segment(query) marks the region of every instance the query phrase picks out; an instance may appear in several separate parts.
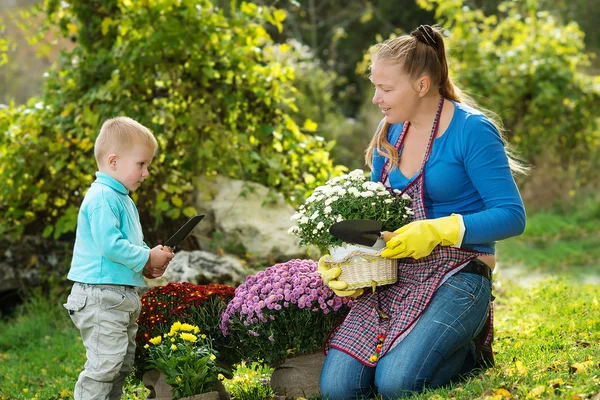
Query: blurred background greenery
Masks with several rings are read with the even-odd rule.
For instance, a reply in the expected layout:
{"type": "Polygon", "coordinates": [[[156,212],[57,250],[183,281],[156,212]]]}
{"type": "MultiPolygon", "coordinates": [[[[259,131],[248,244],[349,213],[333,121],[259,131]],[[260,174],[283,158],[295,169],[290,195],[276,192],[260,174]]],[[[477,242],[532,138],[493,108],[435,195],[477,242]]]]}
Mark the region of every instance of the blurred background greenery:
{"type": "MultiPolygon", "coordinates": [[[[283,194],[292,205],[298,204],[316,186],[347,168],[364,168],[363,153],[381,116],[370,102],[372,91],[368,76],[367,48],[384,39],[409,32],[420,24],[441,24],[446,30],[453,77],[470,96],[502,118],[510,145],[533,167],[531,174],[518,180],[530,217],[538,213],[570,217],[564,223],[575,225],[583,255],[599,247],[598,168],[600,164],[600,37],[598,26],[600,11],[596,0],[377,0],[296,0],[239,2],[222,0],[3,0],[0,6],[0,162],[0,234],[17,242],[26,235],[38,235],[66,244],[72,241],[82,192],[94,178],[93,141],[102,121],[117,114],[128,114],[150,127],[158,136],[161,152],[153,164],[152,181],[135,195],[149,243],[160,239],[159,228],[175,227],[195,211],[195,177],[219,175],[256,182],[283,194]],[[585,214],[586,228],[577,222],[585,214]]],[[[597,265],[597,257],[585,257],[584,265],[597,265]]],[[[543,243],[553,243],[547,233],[543,243]]],[[[516,247],[521,257],[529,253],[516,247]]]]}

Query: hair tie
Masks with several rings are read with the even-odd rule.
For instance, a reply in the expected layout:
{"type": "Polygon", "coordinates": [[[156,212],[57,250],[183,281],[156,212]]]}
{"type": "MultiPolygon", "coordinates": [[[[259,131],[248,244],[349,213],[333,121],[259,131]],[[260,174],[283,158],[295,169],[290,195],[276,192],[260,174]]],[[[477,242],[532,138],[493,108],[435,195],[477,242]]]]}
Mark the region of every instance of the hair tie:
{"type": "Polygon", "coordinates": [[[419,27],[411,32],[411,36],[412,36],[424,43],[435,48],[436,48],[437,42],[435,38],[435,34],[431,26],[427,25],[420,25],[419,27]]]}

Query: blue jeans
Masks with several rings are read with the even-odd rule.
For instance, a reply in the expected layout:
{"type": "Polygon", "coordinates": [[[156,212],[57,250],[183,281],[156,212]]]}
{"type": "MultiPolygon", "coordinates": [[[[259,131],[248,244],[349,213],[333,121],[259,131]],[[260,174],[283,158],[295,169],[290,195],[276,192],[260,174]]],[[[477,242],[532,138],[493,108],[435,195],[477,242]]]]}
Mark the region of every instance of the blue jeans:
{"type": "Polygon", "coordinates": [[[426,388],[435,388],[447,384],[454,378],[471,370],[475,363],[474,357],[475,351],[473,340],[483,327],[486,322],[491,294],[491,283],[485,278],[479,275],[459,272],[451,277],[437,290],[425,311],[411,332],[399,343],[380,359],[376,367],[368,367],[344,352],[334,349],[329,350],[320,378],[320,388],[324,399],[354,399],[374,396],[377,392],[387,399],[411,395],[422,391],[426,388]]]}

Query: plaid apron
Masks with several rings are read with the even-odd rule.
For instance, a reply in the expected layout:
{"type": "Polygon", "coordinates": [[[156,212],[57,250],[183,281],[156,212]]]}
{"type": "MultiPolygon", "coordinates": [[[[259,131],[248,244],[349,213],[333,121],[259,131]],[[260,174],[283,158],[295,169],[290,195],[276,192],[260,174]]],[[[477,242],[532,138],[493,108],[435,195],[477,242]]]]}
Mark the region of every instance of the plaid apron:
{"type": "MultiPolygon", "coordinates": [[[[399,259],[398,281],[394,284],[377,288],[375,294],[369,291],[357,298],[351,310],[344,320],[331,331],[325,344],[325,349],[334,348],[345,352],[364,364],[371,367],[376,366],[377,361],[405,337],[421,316],[438,288],[446,279],[460,270],[471,260],[485,253],[449,247],[437,246],[429,256],[416,260],[412,258],[399,259]],[[388,318],[381,317],[385,314],[388,318]]],[[[419,176],[402,191],[411,197],[415,220],[427,219],[423,198],[424,188],[424,170],[436,135],[439,118],[445,100],[441,97],[419,176]]],[[[493,339],[492,321],[493,315],[491,300],[487,328],[476,338],[482,342],[477,345],[478,357],[481,345],[488,346],[491,354],[491,343],[493,339]]],[[[389,187],[388,177],[390,168],[388,159],[382,169],[380,181],[389,187]]],[[[407,120],[395,148],[400,150],[409,125],[407,120]]]]}

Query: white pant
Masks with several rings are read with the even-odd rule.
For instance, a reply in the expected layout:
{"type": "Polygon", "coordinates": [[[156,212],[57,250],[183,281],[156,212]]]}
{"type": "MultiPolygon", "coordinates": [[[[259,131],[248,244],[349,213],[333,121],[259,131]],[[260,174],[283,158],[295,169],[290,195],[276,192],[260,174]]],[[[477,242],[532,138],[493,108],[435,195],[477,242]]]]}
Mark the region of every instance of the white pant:
{"type": "Polygon", "coordinates": [[[141,304],[139,297],[134,287],[114,285],[95,285],[75,283],[64,307],[68,310],[72,321],[79,330],[85,347],[87,360],[75,386],[74,399],[78,400],[107,399],[120,399],[122,395],[122,388],[125,378],[132,372],[136,344],[135,339],[138,327],[136,322],[140,312],[141,304]]]}

